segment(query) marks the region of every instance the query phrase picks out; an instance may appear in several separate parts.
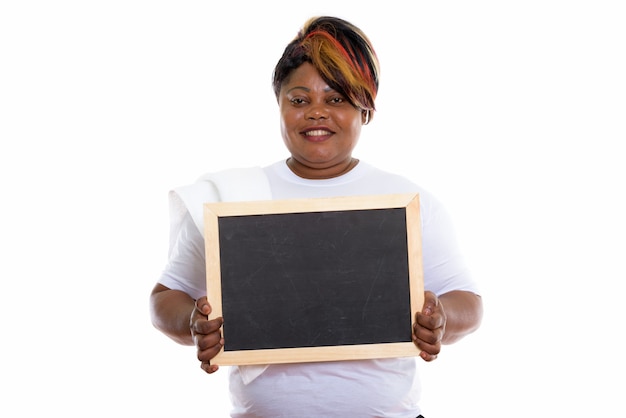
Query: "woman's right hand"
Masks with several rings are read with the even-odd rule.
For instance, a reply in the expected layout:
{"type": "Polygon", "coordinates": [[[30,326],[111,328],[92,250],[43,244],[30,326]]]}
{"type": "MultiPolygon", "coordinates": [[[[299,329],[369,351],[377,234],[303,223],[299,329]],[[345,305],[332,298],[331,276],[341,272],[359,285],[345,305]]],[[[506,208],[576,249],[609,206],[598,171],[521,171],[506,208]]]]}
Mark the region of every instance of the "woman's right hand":
{"type": "Polygon", "coordinates": [[[221,328],[223,324],[223,318],[221,317],[209,320],[208,315],[213,311],[205,295],[196,301],[195,306],[190,318],[190,327],[192,338],[197,349],[197,357],[201,364],[201,368],[206,372],[210,374],[216,372],[220,367],[216,364],[211,364],[211,360],[217,355],[224,345],[224,341],[222,337],[221,328]]]}

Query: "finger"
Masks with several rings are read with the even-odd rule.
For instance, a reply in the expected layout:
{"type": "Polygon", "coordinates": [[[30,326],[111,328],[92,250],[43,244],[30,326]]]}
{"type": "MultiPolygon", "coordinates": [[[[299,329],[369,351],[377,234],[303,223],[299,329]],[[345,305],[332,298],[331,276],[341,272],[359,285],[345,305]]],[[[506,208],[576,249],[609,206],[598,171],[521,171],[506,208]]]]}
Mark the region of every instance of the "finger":
{"type": "Polygon", "coordinates": [[[422,314],[427,316],[432,315],[438,303],[438,300],[435,294],[429,291],[425,291],[427,292],[424,292],[424,302],[422,310],[422,314]]]}
{"type": "Polygon", "coordinates": [[[436,360],[439,357],[436,355],[430,354],[425,351],[421,351],[420,354],[420,356],[424,361],[429,362],[436,360]]]}
{"type": "Polygon", "coordinates": [[[201,350],[203,349],[198,349],[197,352],[197,356],[198,360],[204,363],[205,362],[210,364],[210,361],[214,359],[216,355],[220,352],[222,348],[222,344],[217,344],[207,349],[201,350]]]}
{"type": "Polygon", "coordinates": [[[426,361],[430,361],[435,360],[440,352],[441,348],[441,344],[429,344],[422,340],[415,340],[414,342],[417,348],[420,349],[420,357],[426,361]]]}
{"type": "Polygon", "coordinates": [[[215,372],[219,369],[219,366],[215,364],[211,364],[210,361],[204,361],[206,362],[201,362],[201,367],[206,373],[211,374],[215,372]]]}
{"type": "Polygon", "coordinates": [[[441,344],[438,343],[432,344],[422,340],[415,340],[415,345],[421,350],[433,355],[437,355],[440,353],[441,349],[441,344]]]}
{"type": "Polygon", "coordinates": [[[442,316],[437,314],[427,315],[420,313],[416,313],[415,329],[417,332],[418,328],[423,328],[430,331],[433,331],[443,326],[444,322],[442,316]]]}
{"type": "Polygon", "coordinates": [[[195,344],[199,351],[203,351],[212,349],[216,348],[218,352],[222,348],[224,344],[224,340],[219,332],[215,332],[210,334],[204,335],[198,335],[200,334],[194,336],[195,340],[195,344]]]}
{"type": "Polygon", "coordinates": [[[413,330],[413,337],[415,341],[419,340],[429,344],[440,344],[443,338],[444,334],[444,327],[429,328],[430,325],[415,324],[413,330]]]}
{"type": "Polygon", "coordinates": [[[219,331],[219,330],[223,324],[223,317],[219,317],[211,320],[208,320],[205,318],[199,320],[195,320],[192,324],[191,328],[193,334],[206,335],[219,331]]]}
{"type": "Polygon", "coordinates": [[[212,311],[211,305],[209,304],[206,296],[204,296],[196,300],[196,309],[201,313],[206,316],[208,316],[212,311]]]}
{"type": "Polygon", "coordinates": [[[222,349],[223,345],[223,340],[219,339],[219,335],[216,339],[212,336],[205,336],[197,339],[196,346],[198,357],[200,361],[210,360],[212,358],[222,349]]]}

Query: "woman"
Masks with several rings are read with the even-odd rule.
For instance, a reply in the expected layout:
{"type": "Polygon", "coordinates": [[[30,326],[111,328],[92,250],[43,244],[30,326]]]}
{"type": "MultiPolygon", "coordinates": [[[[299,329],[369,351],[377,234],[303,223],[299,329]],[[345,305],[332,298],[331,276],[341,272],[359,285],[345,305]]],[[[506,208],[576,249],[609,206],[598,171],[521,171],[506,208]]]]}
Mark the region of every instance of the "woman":
{"type": "MultiPolygon", "coordinates": [[[[223,318],[207,319],[211,311],[205,288],[204,244],[200,208],[203,201],[224,199],[224,194],[236,192],[230,199],[259,198],[258,191],[267,189],[268,198],[279,199],[398,193],[419,193],[422,223],[423,257],[425,293],[423,311],[415,313],[414,340],[416,351],[425,362],[436,359],[443,344],[453,343],[477,329],[482,317],[482,301],[456,245],[452,228],[445,211],[433,196],[405,178],[379,170],[353,157],[362,127],[373,119],[379,74],[377,58],[370,42],[363,32],[349,22],[334,17],[320,17],[308,20],[297,36],[286,48],[274,71],[273,85],[280,111],[282,136],[290,157],[262,169],[253,178],[262,185],[245,192],[247,181],[238,186],[232,182],[233,176],[215,180],[220,175],[207,177],[213,186],[206,187],[207,182],[199,181],[195,186],[174,191],[171,195],[177,217],[172,225],[172,241],[169,262],[151,295],[150,304],[154,326],[180,344],[195,345],[202,368],[208,373],[217,372],[219,365],[210,363],[224,344],[221,333],[223,318]]],[[[261,367],[231,367],[229,379],[233,405],[232,416],[279,417],[333,417],[417,417],[421,412],[419,405],[420,385],[416,375],[416,357],[402,358],[272,365],[261,367]]]]}

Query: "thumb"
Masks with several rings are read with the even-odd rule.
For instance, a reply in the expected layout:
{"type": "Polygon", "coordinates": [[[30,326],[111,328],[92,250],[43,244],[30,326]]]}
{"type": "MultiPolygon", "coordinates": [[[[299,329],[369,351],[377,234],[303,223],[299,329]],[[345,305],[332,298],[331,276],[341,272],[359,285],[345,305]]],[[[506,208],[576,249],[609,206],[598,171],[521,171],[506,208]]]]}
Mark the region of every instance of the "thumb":
{"type": "Polygon", "coordinates": [[[435,294],[427,290],[424,294],[424,302],[422,310],[422,314],[428,316],[432,315],[434,311],[437,304],[437,298],[435,294]]]}
{"type": "Polygon", "coordinates": [[[201,313],[204,315],[208,316],[212,311],[212,309],[210,305],[206,296],[203,296],[196,301],[196,309],[201,313]]]}

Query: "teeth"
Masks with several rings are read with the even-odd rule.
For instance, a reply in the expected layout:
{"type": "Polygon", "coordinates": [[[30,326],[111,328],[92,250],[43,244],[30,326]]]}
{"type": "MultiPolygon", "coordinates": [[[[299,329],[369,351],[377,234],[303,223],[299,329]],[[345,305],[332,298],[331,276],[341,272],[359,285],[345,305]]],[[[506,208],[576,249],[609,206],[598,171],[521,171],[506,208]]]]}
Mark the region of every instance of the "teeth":
{"type": "Polygon", "coordinates": [[[314,131],[309,131],[305,133],[305,135],[310,136],[322,136],[330,134],[330,132],[325,130],[312,130],[314,131]]]}

